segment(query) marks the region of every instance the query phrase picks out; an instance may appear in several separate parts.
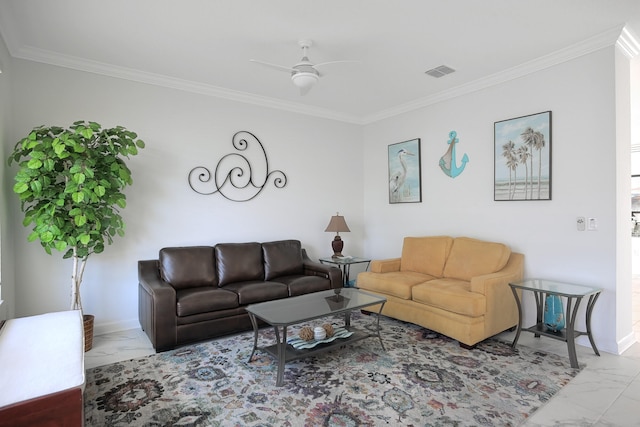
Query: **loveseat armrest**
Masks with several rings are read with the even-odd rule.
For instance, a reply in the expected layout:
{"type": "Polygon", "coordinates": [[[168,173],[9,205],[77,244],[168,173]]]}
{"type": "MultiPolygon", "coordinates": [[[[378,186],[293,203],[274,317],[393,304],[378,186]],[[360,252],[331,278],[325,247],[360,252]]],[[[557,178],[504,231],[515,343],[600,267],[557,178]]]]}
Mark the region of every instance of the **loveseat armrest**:
{"type": "Polygon", "coordinates": [[[401,262],[401,258],[390,258],[392,259],[371,260],[370,271],[376,273],[384,273],[400,271],[401,262]]]}
{"type": "Polygon", "coordinates": [[[176,290],[160,277],[159,260],[140,260],[138,264],[139,292],[139,320],[142,328],[146,333],[157,352],[171,349],[177,345],[176,290]]]}
{"type": "Polygon", "coordinates": [[[306,250],[302,249],[304,272],[305,275],[316,275],[324,277],[330,280],[330,285],[331,289],[343,288],[342,270],[334,266],[326,265],[319,262],[312,261],[308,256],[306,250]]]}
{"type": "Polygon", "coordinates": [[[485,324],[485,335],[492,336],[518,324],[518,320],[517,305],[510,287],[509,283],[520,281],[523,279],[524,271],[524,255],[519,253],[512,252],[509,260],[503,269],[497,272],[472,278],[471,283],[470,290],[485,295],[486,301],[485,324]]]}
{"type": "Polygon", "coordinates": [[[483,294],[487,296],[493,291],[496,286],[503,286],[503,289],[513,298],[512,293],[508,284],[512,282],[521,281],[523,277],[524,265],[524,255],[522,254],[512,252],[509,260],[503,269],[497,272],[474,277],[471,279],[470,286],[471,291],[483,294]]]}

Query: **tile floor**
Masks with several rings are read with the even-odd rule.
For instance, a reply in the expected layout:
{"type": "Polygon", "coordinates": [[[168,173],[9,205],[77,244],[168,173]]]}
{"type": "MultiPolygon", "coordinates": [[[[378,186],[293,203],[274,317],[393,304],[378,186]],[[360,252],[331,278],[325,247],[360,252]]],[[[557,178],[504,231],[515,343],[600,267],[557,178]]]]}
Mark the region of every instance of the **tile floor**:
{"type": "MultiPolygon", "coordinates": [[[[569,426],[573,427],[592,426],[617,427],[640,426],[640,275],[634,281],[634,331],[637,342],[621,356],[602,352],[600,357],[596,356],[590,348],[577,345],[578,361],[587,365],[577,376],[524,424],[528,427],[551,426],[569,426]]],[[[138,329],[94,337],[94,347],[85,354],[85,365],[87,369],[98,366],[153,354],[154,350],[144,332],[138,329]]],[[[519,344],[567,356],[566,343],[545,338],[536,338],[530,333],[521,333],[519,344]]],[[[514,332],[502,334],[503,339],[512,340],[514,332]]]]}

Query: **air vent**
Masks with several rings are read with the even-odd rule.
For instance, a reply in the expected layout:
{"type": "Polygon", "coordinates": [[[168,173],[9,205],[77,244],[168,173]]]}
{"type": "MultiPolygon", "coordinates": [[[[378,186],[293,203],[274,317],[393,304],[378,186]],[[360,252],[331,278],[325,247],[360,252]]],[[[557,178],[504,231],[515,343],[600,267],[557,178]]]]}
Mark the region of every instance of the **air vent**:
{"type": "Polygon", "coordinates": [[[445,65],[441,65],[441,66],[431,69],[425,72],[426,74],[435,78],[439,78],[452,73],[455,71],[454,69],[445,65]]]}

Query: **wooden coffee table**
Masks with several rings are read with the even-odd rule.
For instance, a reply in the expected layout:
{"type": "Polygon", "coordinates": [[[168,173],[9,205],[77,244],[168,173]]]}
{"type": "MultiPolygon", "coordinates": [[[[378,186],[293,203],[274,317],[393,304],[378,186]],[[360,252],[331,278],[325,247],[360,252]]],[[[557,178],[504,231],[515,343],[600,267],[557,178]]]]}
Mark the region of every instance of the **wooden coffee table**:
{"type": "Polygon", "coordinates": [[[385,348],[380,335],[379,318],[386,299],[354,288],[345,288],[318,292],[284,299],[249,305],[246,309],[250,317],[254,331],[254,341],[253,350],[249,358],[250,363],[257,349],[266,352],[276,359],[278,363],[276,386],[282,386],[285,364],[290,361],[306,357],[364,339],[377,336],[384,351],[385,348]],[[313,348],[297,349],[287,343],[287,328],[292,325],[340,314],[344,315],[344,328],[353,333],[349,337],[336,339],[327,343],[320,343],[313,348]],[[380,305],[377,317],[375,334],[352,327],[350,323],[350,312],[375,305],[380,305]],[[275,328],[276,343],[266,347],[257,347],[259,327],[258,329],[258,318],[275,328]]]}

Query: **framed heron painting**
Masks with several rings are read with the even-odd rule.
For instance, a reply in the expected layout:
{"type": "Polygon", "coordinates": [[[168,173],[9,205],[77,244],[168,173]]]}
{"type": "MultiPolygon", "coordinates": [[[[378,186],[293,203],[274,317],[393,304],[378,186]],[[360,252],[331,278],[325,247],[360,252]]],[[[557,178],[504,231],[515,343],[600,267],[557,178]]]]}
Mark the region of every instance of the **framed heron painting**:
{"type": "Polygon", "coordinates": [[[412,203],[421,202],[421,173],[420,138],[399,143],[388,145],[389,196],[389,203],[412,203]]]}
{"type": "Polygon", "coordinates": [[[494,123],[494,201],[535,200],[551,200],[551,110],[539,113],[501,121],[494,123]]]}

